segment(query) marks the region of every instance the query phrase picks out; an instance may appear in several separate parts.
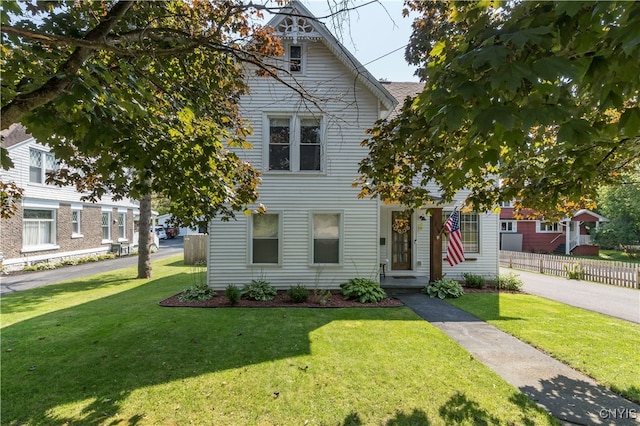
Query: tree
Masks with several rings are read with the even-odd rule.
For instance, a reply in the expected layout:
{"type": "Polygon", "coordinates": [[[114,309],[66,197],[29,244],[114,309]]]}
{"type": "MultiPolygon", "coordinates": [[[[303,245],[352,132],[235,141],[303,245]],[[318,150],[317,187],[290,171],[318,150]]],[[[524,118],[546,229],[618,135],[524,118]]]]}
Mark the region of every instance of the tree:
{"type": "MultiPolygon", "coordinates": [[[[149,245],[151,193],[169,198],[178,224],[191,225],[219,216],[229,218],[257,199],[258,172],[236,155],[230,147],[246,147],[245,136],[251,131],[238,112],[238,98],[248,90],[244,85],[243,64],[250,64],[262,74],[277,78],[278,69],[263,59],[282,53],[281,45],[270,29],[250,23],[250,16],[261,13],[255,7],[232,1],[195,1],[115,2],[60,2],[2,3],[2,129],[20,121],[35,138],[49,146],[63,165],[50,180],[59,184],[72,184],[87,194],[84,199],[94,201],[108,193],[116,198],[127,196],[141,200],[139,277],[150,277],[149,245]]],[[[9,167],[5,150],[2,154],[4,168],[9,167]]]]}
{"type": "Polygon", "coordinates": [[[410,63],[421,66],[418,72],[426,87],[420,94],[404,103],[401,114],[392,120],[380,122],[371,131],[371,138],[362,143],[370,148],[370,157],[361,162],[358,183],[362,196],[374,196],[399,201],[412,209],[434,200],[434,191],[424,187],[433,183],[445,202],[465,187],[471,190],[466,202],[476,210],[491,210],[502,201],[520,200],[522,206],[533,207],[550,218],[583,206],[592,208],[598,186],[619,181],[623,172],[637,162],[640,155],[640,2],[472,2],[408,1],[406,6],[423,14],[413,24],[413,32],[406,54],[410,63]]]}
{"type": "Polygon", "coordinates": [[[593,236],[595,242],[599,245],[607,247],[621,247],[627,254],[638,253],[632,247],[640,245],[640,168],[633,173],[624,173],[622,184],[611,186],[606,186],[600,189],[598,195],[598,211],[609,220],[597,228],[593,236]]]}

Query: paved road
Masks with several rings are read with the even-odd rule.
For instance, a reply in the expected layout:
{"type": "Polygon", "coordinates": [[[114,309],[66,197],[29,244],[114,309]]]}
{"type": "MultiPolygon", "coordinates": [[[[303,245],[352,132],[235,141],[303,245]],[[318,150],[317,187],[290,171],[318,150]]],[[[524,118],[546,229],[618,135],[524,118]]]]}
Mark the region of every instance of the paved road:
{"type": "MultiPolygon", "coordinates": [[[[138,256],[129,256],[110,260],[92,263],[88,263],[51,270],[25,273],[13,275],[0,275],[0,296],[23,290],[30,289],[99,273],[106,272],[137,265],[138,256]]],[[[183,237],[177,237],[176,239],[166,240],[161,240],[159,250],[151,255],[152,262],[161,259],[177,254],[183,253],[183,237]]]]}
{"type": "Polygon", "coordinates": [[[571,280],[565,278],[506,268],[500,268],[500,273],[516,272],[525,283],[523,290],[531,294],[561,302],[573,306],[601,313],[633,322],[640,323],[640,290],[633,289],[585,281],[571,280]]]}

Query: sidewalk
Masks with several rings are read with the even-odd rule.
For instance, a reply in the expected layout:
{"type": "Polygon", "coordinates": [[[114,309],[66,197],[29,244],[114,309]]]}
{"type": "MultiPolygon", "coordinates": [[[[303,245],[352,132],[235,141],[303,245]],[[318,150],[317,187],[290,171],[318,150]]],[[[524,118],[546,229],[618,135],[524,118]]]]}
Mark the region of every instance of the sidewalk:
{"type": "Polygon", "coordinates": [[[558,419],[566,424],[591,425],[640,425],[640,406],[625,399],[596,384],[594,380],[576,371],[510,335],[439,299],[429,297],[423,294],[400,294],[396,296],[424,319],[441,330],[475,357],[558,419]]]}

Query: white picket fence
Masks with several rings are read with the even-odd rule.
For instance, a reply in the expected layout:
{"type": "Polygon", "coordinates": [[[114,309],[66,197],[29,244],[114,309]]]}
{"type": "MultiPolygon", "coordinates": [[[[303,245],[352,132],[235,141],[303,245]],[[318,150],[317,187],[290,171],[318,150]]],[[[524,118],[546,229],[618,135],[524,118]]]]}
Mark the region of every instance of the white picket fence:
{"type": "Polygon", "coordinates": [[[569,277],[569,271],[580,273],[580,279],[636,289],[640,288],[640,264],[625,262],[596,260],[554,255],[507,251],[500,251],[500,266],[565,277],[569,277]]]}

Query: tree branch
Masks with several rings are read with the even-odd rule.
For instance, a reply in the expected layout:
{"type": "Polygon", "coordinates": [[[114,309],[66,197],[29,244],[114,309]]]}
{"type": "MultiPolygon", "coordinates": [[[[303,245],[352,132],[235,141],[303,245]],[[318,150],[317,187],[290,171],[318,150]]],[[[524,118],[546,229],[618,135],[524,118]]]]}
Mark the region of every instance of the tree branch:
{"type": "MultiPolygon", "coordinates": [[[[8,128],[12,124],[20,121],[23,115],[36,108],[50,101],[67,89],[73,80],[74,76],[83,63],[95,53],[94,49],[80,46],[76,48],[56,74],[40,87],[32,92],[19,94],[1,110],[2,120],[2,129],[8,128]],[[65,75],[61,78],[56,75],[65,75]]],[[[103,40],[117,23],[125,14],[134,2],[122,1],[115,4],[101,22],[85,36],[83,40],[94,41],[103,40]]]]}

